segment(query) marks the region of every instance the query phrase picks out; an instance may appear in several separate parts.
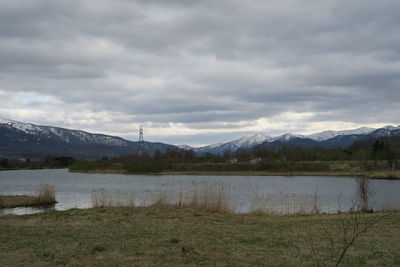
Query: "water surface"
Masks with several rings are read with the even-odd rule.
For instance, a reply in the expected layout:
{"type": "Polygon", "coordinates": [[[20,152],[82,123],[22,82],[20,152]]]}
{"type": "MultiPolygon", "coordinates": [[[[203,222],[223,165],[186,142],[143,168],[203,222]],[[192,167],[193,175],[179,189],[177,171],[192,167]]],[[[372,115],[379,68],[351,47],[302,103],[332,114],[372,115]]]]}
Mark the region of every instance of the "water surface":
{"type": "MultiPolygon", "coordinates": [[[[193,190],[194,186],[204,183],[211,184],[223,184],[229,197],[231,204],[237,212],[246,212],[250,210],[256,199],[277,205],[282,202],[281,197],[293,199],[311,198],[316,194],[319,200],[322,211],[335,212],[340,206],[340,210],[347,210],[353,206],[357,186],[356,179],[351,177],[296,176],[224,176],[184,175],[134,175],[112,174],[93,174],[71,173],[66,169],[54,169],[50,170],[34,170],[0,171],[0,195],[32,194],[35,188],[41,184],[49,184],[55,187],[57,204],[52,208],[58,210],[65,210],[73,208],[92,208],[91,193],[93,189],[105,188],[110,192],[117,195],[131,194],[135,197],[137,205],[148,205],[161,192],[168,192],[172,194],[193,190]]],[[[370,205],[375,210],[386,208],[400,208],[400,180],[370,180],[370,184],[373,191],[373,195],[370,205]]],[[[0,210],[0,214],[23,214],[43,211],[41,209],[22,207],[24,208],[6,209],[0,210]]]]}

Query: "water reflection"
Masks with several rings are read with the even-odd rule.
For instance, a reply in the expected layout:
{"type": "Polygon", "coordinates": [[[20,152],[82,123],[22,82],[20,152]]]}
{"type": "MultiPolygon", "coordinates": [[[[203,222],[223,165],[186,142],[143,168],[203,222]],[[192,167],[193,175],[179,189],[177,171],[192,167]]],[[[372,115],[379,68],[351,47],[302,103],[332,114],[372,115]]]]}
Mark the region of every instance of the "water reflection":
{"type": "Polygon", "coordinates": [[[38,206],[28,207],[26,206],[14,208],[8,208],[0,209],[0,215],[9,215],[13,214],[16,215],[33,214],[40,213],[45,211],[56,210],[55,207],[55,205],[46,205],[44,206],[38,206]]]}

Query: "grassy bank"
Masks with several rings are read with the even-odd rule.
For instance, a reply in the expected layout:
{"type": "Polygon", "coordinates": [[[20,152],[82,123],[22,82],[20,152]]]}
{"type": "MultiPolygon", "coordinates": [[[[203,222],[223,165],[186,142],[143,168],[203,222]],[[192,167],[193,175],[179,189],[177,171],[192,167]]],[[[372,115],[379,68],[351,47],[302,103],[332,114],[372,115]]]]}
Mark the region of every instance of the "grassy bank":
{"type": "Polygon", "coordinates": [[[171,171],[167,170],[159,172],[129,172],[125,170],[105,169],[97,169],[93,170],[70,170],[71,172],[84,173],[111,174],[128,174],[161,175],[212,175],[219,176],[217,175],[226,176],[318,176],[355,177],[365,177],[373,179],[391,179],[395,180],[400,179],[400,171],[377,171],[369,172],[353,170],[319,171],[171,171]]]}
{"type": "MultiPolygon", "coordinates": [[[[139,163],[126,163],[102,160],[104,161],[86,162],[78,162],[70,167],[70,171],[74,172],[93,173],[143,174],[183,175],[217,175],[264,176],[350,176],[365,177],[381,179],[400,179],[400,170],[389,170],[385,169],[384,162],[378,162],[374,168],[367,170],[361,166],[359,162],[355,161],[319,161],[291,162],[279,161],[261,162],[256,164],[246,163],[186,163],[164,164],[158,161],[139,163]]],[[[376,164],[371,162],[370,164],[376,164]]]]}
{"type": "Polygon", "coordinates": [[[354,171],[234,171],[236,172],[230,171],[165,171],[156,174],[169,175],[209,175],[244,176],[321,176],[354,177],[364,177],[374,179],[391,179],[395,180],[400,179],[400,171],[376,171],[372,172],[354,171]]]}
{"type": "Polygon", "coordinates": [[[45,184],[39,186],[34,194],[35,195],[22,195],[4,196],[0,196],[0,208],[10,208],[24,206],[31,206],[50,205],[56,203],[55,196],[55,192],[54,187],[45,184]]]}
{"type": "MultiPolygon", "coordinates": [[[[0,266],[41,266],[68,265],[85,266],[89,265],[106,266],[126,265],[135,266],[167,266],[188,265],[249,266],[262,265],[307,266],[315,264],[311,244],[315,247],[320,265],[331,265],[331,250],[334,256],[338,257],[340,243],[336,243],[333,249],[324,234],[324,227],[339,241],[342,237],[342,220],[348,218],[349,214],[335,215],[309,215],[271,216],[260,214],[246,214],[214,213],[189,209],[181,209],[166,206],[162,207],[134,208],[102,208],[83,210],[56,211],[33,215],[0,217],[0,266]]],[[[400,266],[400,213],[393,212],[382,218],[378,225],[371,229],[352,246],[344,259],[344,266],[368,265],[373,266],[400,266]]],[[[367,221],[384,215],[382,213],[365,214],[367,221]]]]}

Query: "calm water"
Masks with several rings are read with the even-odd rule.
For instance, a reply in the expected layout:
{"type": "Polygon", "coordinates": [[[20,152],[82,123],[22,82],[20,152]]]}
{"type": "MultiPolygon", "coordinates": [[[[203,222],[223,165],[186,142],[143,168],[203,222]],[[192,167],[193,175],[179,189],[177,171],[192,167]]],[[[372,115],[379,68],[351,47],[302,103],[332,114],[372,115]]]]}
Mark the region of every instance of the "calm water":
{"type": "MultiPolygon", "coordinates": [[[[331,212],[338,211],[340,201],[340,210],[352,208],[357,184],[355,178],[347,177],[294,177],[272,176],[218,176],[130,175],[108,174],[88,174],[70,173],[65,169],[52,170],[0,171],[0,195],[32,194],[38,185],[47,183],[55,187],[57,204],[52,209],[63,210],[74,208],[92,208],[91,193],[94,189],[106,188],[111,194],[122,196],[129,194],[134,196],[137,205],[148,205],[161,192],[168,192],[173,195],[182,192],[193,190],[193,187],[203,184],[223,184],[232,205],[237,212],[246,212],[258,201],[272,206],[286,205],[312,199],[317,194],[322,211],[331,212]]],[[[370,184],[373,190],[373,196],[371,200],[371,204],[374,210],[393,208],[400,209],[400,180],[370,180],[370,184]]],[[[39,212],[44,209],[24,208],[0,210],[0,214],[21,214],[39,212]]]]}

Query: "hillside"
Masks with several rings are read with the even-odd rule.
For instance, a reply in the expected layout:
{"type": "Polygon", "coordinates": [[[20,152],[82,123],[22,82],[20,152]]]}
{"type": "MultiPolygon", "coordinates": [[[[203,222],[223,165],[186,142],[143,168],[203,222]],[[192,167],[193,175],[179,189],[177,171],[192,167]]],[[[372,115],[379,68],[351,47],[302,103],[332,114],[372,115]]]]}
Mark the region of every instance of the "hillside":
{"type": "MultiPolygon", "coordinates": [[[[83,131],[66,129],[57,127],[43,126],[1,119],[0,122],[0,157],[9,157],[38,158],[48,156],[57,156],[61,155],[75,157],[85,159],[98,159],[104,157],[116,157],[127,154],[133,154],[137,153],[137,142],[129,141],[119,137],[100,134],[95,134],[83,131]]],[[[171,145],[160,143],[145,142],[145,152],[149,154],[154,154],[157,150],[164,152],[169,149],[175,150],[177,147],[171,145]]]]}

